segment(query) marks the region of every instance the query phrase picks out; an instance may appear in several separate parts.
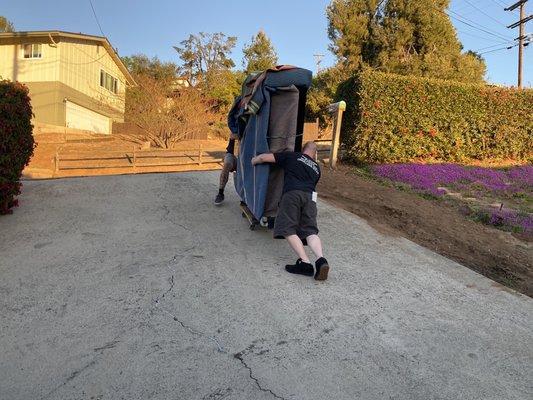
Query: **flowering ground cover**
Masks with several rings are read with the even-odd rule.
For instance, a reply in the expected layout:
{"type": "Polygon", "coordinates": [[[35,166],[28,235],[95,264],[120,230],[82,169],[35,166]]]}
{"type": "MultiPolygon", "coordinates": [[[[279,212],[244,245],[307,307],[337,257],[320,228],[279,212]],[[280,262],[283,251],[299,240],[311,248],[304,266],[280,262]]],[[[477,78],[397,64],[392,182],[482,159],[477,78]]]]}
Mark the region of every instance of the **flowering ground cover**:
{"type": "Polygon", "coordinates": [[[438,198],[454,198],[464,203],[464,211],[467,215],[484,223],[492,225],[502,229],[533,235],[533,166],[529,165],[506,168],[492,168],[464,166],[456,164],[386,164],[372,166],[371,171],[375,176],[392,181],[398,185],[405,186],[427,196],[438,198]]]}

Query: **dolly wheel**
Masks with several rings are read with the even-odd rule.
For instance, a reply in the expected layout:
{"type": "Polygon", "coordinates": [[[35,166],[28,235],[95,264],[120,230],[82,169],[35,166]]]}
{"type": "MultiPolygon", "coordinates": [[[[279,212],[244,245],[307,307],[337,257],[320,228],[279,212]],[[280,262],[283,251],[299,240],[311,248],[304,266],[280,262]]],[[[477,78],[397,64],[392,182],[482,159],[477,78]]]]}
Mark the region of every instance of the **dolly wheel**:
{"type": "Polygon", "coordinates": [[[256,228],[256,224],[250,224],[250,230],[254,231],[256,228]]]}

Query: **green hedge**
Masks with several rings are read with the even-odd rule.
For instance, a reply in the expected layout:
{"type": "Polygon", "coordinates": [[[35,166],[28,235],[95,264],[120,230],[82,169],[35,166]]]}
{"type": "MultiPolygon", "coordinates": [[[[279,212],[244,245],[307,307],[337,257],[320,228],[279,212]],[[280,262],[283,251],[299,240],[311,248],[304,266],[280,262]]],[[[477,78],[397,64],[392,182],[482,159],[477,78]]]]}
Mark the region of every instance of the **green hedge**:
{"type": "Polygon", "coordinates": [[[18,205],[18,201],[14,197],[19,194],[21,185],[20,180],[24,167],[28,164],[35,146],[32,133],[33,127],[31,123],[32,111],[28,90],[24,85],[0,80],[0,214],[6,214],[11,212],[11,208],[18,205]]]}
{"type": "Polygon", "coordinates": [[[455,82],[382,73],[369,69],[364,69],[357,75],[340,85],[337,95],[348,103],[343,124],[342,138],[350,160],[378,163],[406,162],[424,160],[463,162],[471,160],[502,159],[511,159],[519,161],[533,161],[533,89],[520,90],[459,83],[455,82]]]}

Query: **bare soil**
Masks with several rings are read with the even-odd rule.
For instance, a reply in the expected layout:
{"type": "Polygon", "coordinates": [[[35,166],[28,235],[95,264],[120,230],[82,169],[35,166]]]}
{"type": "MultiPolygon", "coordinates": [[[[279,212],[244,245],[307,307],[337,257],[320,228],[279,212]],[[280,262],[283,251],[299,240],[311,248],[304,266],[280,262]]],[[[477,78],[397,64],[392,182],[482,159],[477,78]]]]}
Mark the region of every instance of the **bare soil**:
{"type": "Polygon", "coordinates": [[[318,188],[320,196],[327,201],[361,217],[382,233],[394,236],[401,236],[457,262],[503,285],[533,297],[533,244],[518,236],[469,220],[459,211],[459,207],[447,202],[426,199],[414,193],[387,186],[357,173],[354,167],[341,164],[335,171],[323,167],[323,175],[318,188]]]}

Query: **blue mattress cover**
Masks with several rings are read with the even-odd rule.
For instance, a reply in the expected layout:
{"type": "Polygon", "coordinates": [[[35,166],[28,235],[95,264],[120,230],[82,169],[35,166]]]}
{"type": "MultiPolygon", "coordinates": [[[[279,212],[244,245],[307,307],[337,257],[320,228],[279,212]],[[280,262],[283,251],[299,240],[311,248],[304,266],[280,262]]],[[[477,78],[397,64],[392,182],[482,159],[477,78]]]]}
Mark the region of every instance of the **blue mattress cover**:
{"type": "Polygon", "coordinates": [[[295,68],[290,70],[268,73],[260,88],[256,89],[262,91],[263,101],[259,110],[256,114],[250,115],[240,144],[237,169],[234,180],[235,188],[241,200],[245,202],[252,213],[259,220],[263,215],[270,168],[269,164],[263,164],[252,166],[251,159],[256,155],[269,152],[267,133],[270,114],[270,95],[274,88],[294,85],[305,91],[311,86],[312,73],[307,69],[295,68]]]}

